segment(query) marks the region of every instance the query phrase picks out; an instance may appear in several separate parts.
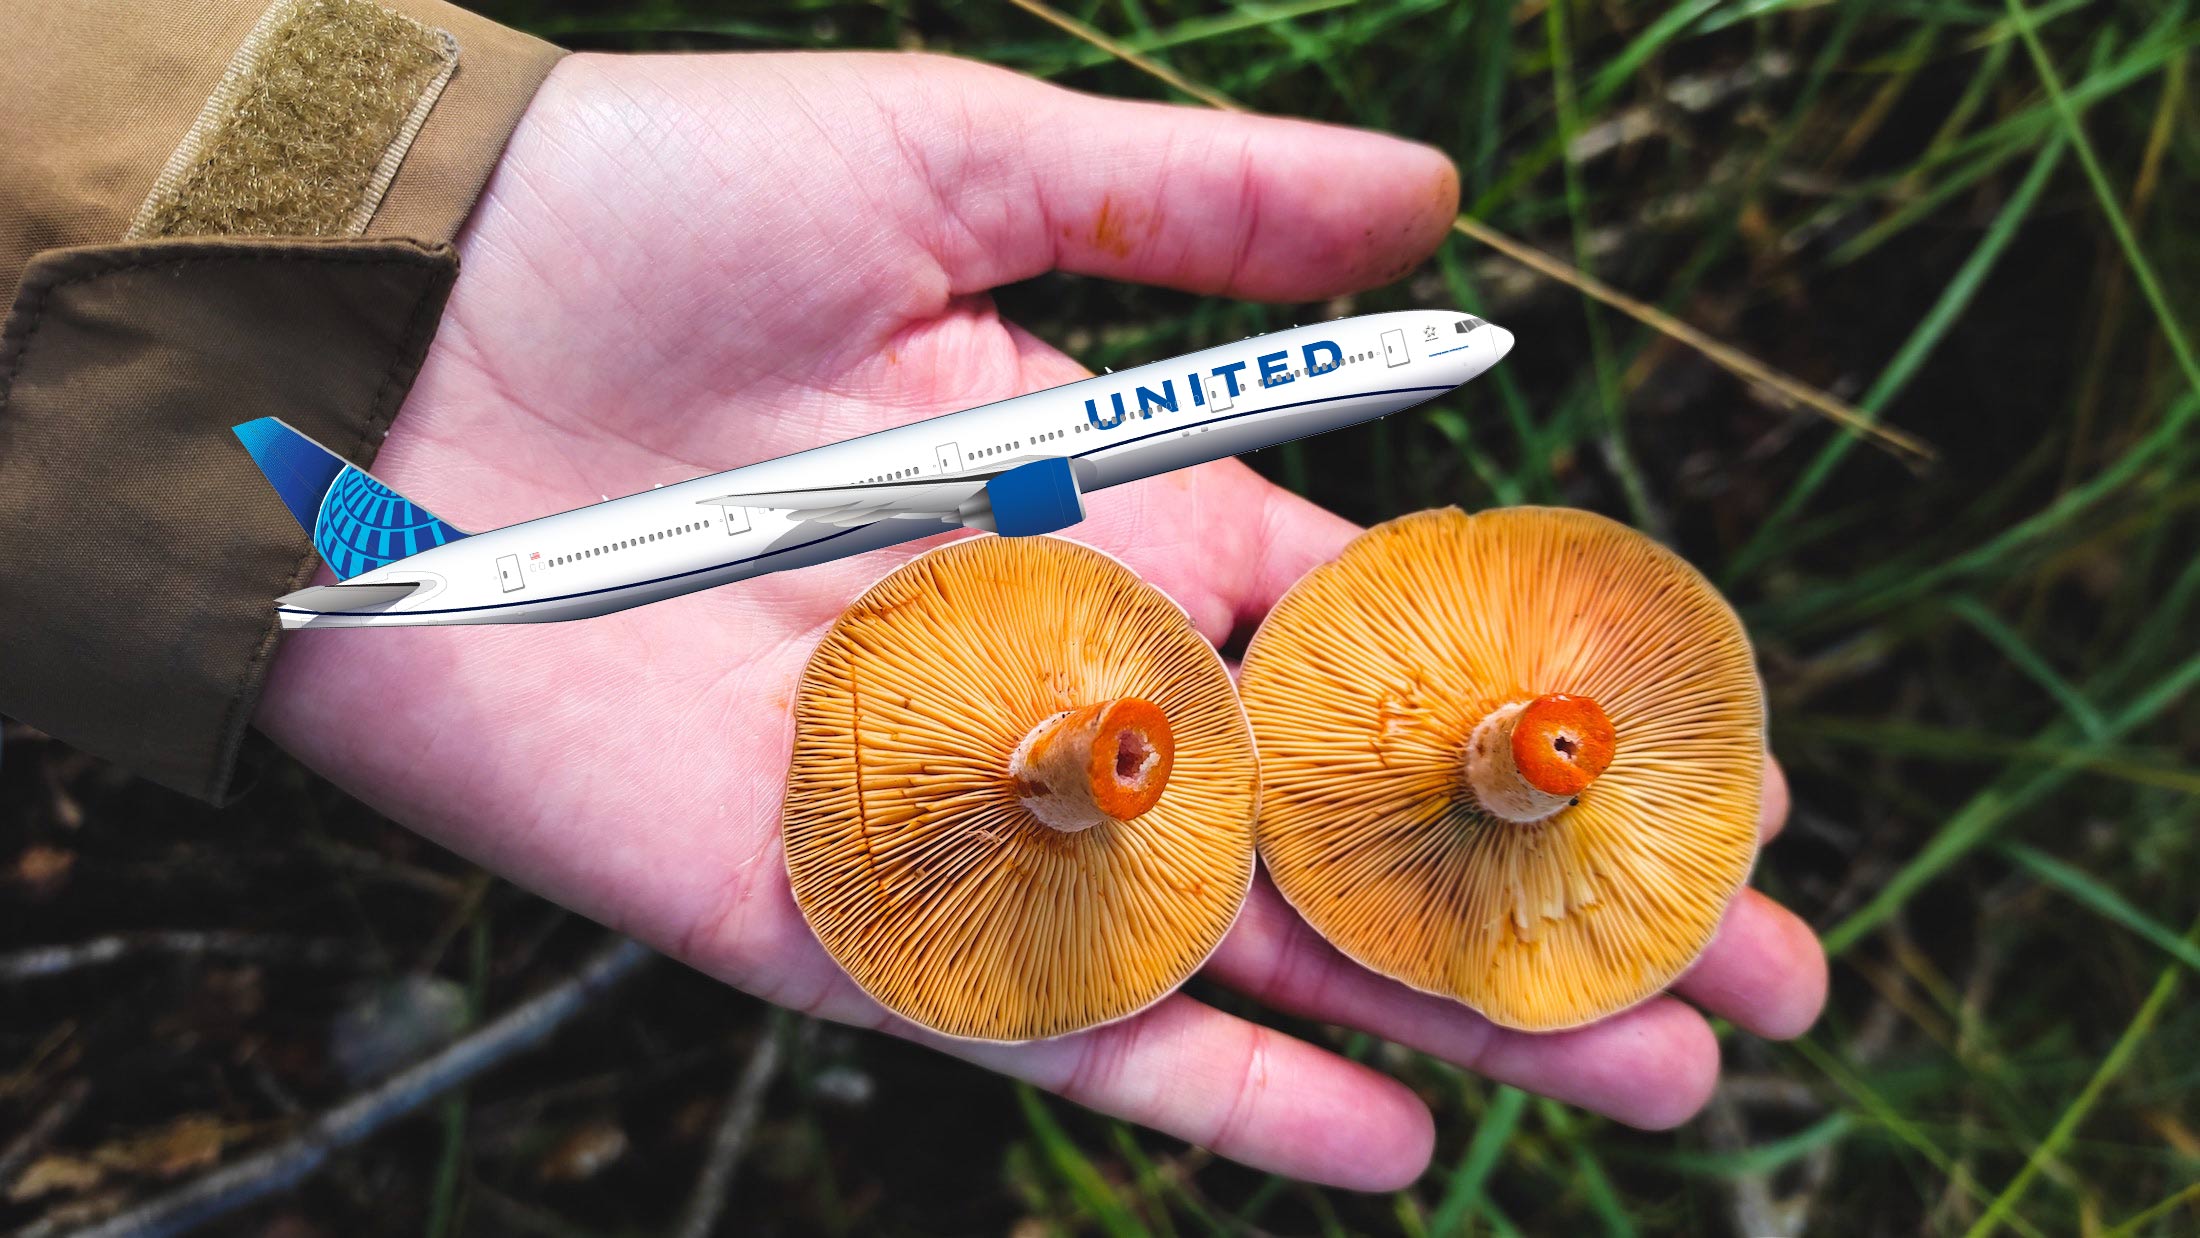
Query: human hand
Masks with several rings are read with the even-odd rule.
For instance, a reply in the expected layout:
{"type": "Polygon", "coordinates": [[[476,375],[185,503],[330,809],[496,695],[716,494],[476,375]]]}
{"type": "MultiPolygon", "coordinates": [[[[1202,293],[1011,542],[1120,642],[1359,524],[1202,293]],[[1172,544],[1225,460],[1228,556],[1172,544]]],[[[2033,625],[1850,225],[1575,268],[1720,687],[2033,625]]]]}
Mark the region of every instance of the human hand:
{"type": "MultiPolygon", "coordinates": [[[[1438,245],[1456,208],[1457,178],[1439,153],[1385,137],[1293,122],[1085,98],[983,66],[914,55],[570,56],[532,104],[459,242],[465,266],[424,369],[375,464],[378,476],[462,527],[490,528],[1084,377],[1075,362],[996,316],[986,290],[1056,268],[1240,298],[1307,301],[1396,279],[1438,245]]],[[[1262,1168],[1347,1188],[1396,1188],[1422,1172],[1433,1144],[1430,1113],[1405,1086],[1336,1055],[1177,994],[1131,1020],[1052,1041],[1009,1047],[942,1040],[889,1016],[843,976],[804,925],[789,890],[777,832],[797,683],[810,651],[847,602],[923,543],[741,583],[581,623],[298,633],[284,642],[257,717],[279,743],[392,817],[518,882],[762,998],[834,1020],[887,1029],[1262,1168]]],[[[1670,995],[1573,1033],[1525,1036],[1359,969],[1321,941],[1262,879],[1206,974],[1278,1010],[1366,1030],[1504,1081],[1653,1128],[1682,1121],[1702,1104],[1717,1074],[1718,1048],[1702,1015],[1670,995]]],[[[1113,552],[1181,603],[1212,641],[1249,628],[1304,570],[1333,556],[1355,529],[1226,461],[1097,494],[1075,536],[1113,552]]],[[[1679,996],[1763,1035],[1798,1034],[1823,1002],[1824,961],[1807,927],[1760,895],[1745,891],[1679,996]]],[[[1777,830],[1787,798],[1774,772],[1763,826],[1777,830]]]]}

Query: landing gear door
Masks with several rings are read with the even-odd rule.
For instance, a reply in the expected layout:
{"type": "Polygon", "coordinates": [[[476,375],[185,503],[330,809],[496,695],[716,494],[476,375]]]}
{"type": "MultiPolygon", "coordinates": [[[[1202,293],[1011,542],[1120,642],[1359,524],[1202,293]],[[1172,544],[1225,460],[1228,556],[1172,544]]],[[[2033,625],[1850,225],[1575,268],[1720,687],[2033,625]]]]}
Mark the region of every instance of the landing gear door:
{"type": "Polygon", "coordinates": [[[500,556],[496,561],[497,572],[502,592],[508,593],[523,588],[524,582],[517,554],[500,556]]]}
{"type": "Polygon", "coordinates": [[[1209,374],[1205,380],[1205,390],[1207,403],[1210,408],[1217,411],[1226,411],[1232,407],[1232,399],[1228,380],[1223,374],[1209,374]]]}
{"type": "Polygon", "coordinates": [[[1411,359],[1408,353],[1404,330],[1399,329],[1382,332],[1381,339],[1386,366],[1395,367],[1406,363],[1411,359]]]}
{"type": "Polygon", "coordinates": [[[963,470],[962,456],[958,444],[949,443],[936,446],[936,462],[943,475],[959,474],[963,470]]]}

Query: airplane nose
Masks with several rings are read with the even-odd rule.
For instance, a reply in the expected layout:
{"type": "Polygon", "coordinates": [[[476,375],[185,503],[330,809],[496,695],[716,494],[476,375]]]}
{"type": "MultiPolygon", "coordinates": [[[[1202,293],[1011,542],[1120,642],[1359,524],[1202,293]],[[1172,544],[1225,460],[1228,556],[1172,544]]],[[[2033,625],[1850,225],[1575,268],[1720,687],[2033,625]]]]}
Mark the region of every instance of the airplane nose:
{"type": "Polygon", "coordinates": [[[1491,334],[1495,356],[1491,359],[1493,363],[1508,355],[1514,344],[1514,337],[1511,332],[1495,324],[1485,323],[1483,329],[1491,334]]]}

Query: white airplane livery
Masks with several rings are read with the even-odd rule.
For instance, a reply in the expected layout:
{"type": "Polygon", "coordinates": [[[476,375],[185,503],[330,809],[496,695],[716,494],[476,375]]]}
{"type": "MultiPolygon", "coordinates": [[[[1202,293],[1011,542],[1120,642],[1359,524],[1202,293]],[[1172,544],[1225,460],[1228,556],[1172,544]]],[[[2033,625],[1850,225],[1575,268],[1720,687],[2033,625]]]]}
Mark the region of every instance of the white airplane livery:
{"type": "Polygon", "coordinates": [[[1355,317],[1267,334],[485,532],[463,533],[273,417],[244,423],[234,430],[341,583],[306,588],[276,600],[284,628],[362,627],[552,621],[596,616],[775,571],[806,566],[964,526],[1017,536],[1052,532],[1084,519],[1083,496],[1096,490],[1378,418],[1441,395],[1487,371],[1508,353],[1514,337],[1502,328],[1454,311],[1408,311],[1355,317]]]}

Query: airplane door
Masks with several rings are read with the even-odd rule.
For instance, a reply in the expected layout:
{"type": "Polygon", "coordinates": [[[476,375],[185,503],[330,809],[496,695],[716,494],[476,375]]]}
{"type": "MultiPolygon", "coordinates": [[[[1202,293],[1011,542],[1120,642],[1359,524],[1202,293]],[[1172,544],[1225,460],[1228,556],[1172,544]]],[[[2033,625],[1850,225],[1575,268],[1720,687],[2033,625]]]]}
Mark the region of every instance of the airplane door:
{"type": "Polygon", "coordinates": [[[1384,331],[1380,337],[1387,366],[1394,367],[1404,364],[1410,360],[1403,329],[1384,331]]]}
{"type": "Polygon", "coordinates": [[[958,445],[953,442],[936,446],[936,462],[941,471],[948,474],[960,473],[963,469],[962,457],[958,445]]]}
{"type": "Polygon", "coordinates": [[[1205,380],[1208,407],[1216,411],[1226,411],[1232,407],[1232,399],[1228,382],[1224,376],[1211,374],[1205,380]]]}
{"type": "Polygon", "coordinates": [[[502,591],[508,593],[521,589],[524,583],[517,554],[500,556],[495,562],[502,591]]]}

